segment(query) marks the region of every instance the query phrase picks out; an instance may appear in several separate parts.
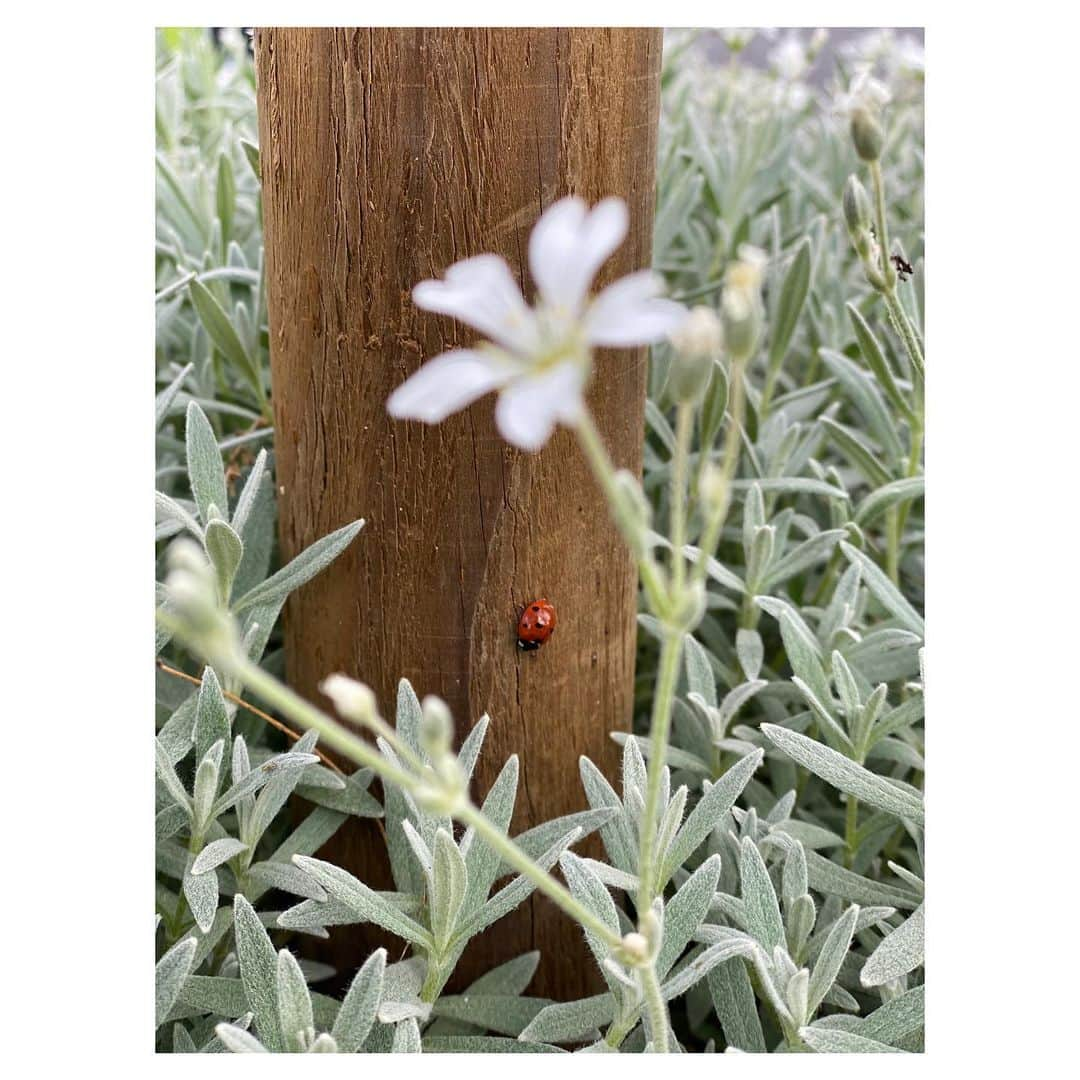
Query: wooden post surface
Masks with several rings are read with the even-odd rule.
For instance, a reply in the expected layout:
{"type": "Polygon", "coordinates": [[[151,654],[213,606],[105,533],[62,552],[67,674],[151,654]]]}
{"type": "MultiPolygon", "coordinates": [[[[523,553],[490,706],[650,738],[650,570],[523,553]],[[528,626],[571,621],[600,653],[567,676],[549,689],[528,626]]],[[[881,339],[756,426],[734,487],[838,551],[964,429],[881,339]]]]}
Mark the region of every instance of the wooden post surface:
{"type": "MultiPolygon", "coordinates": [[[[585,808],[577,758],[586,753],[618,787],[618,755],[609,735],[632,720],[637,575],[570,432],[560,431],[538,455],[519,453],[502,442],[493,424],[491,396],[436,427],[389,420],[385,400],[424,360],[477,339],[467,327],[415,308],[410,288],[460,259],[487,251],[504,255],[531,298],[527,267],[528,233],[542,210],[563,195],[622,196],[630,204],[631,235],[606,266],[600,283],[650,265],[662,34],[652,29],[272,29],[257,31],[256,52],[281,546],[286,559],[347,521],[363,516],[368,524],[343,556],[290,599],[284,616],[288,680],[304,695],[317,699],[320,678],[338,670],[365,680],[392,719],[399,677],[449,702],[462,738],[485,711],[492,719],[474,782],[474,795],[481,799],[509,755],[520,756],[521,776],[512,834],[557,815],[585,808]],[[556,605],[559,628],[545,648],[529,654],[516,649],[515,627],[522,605],[542,595],[556,605]]],[[[532,947],[545,954],[529,992],[566,999],[597,991],[596,971],[578,928],[546,899],[535,896],[468,949],[452,987],[532,947]]],[[[589,401],[616,465],[641,473],[646,351],[600,353],[589,401]]],[[[363,823],[340,834],[322,853],[376,888],[392,888],[380,838],[363,823]]],[[[351,972],[378,938],[365,927],[333,929],[329,946],[332,961],[351,972]]]]}

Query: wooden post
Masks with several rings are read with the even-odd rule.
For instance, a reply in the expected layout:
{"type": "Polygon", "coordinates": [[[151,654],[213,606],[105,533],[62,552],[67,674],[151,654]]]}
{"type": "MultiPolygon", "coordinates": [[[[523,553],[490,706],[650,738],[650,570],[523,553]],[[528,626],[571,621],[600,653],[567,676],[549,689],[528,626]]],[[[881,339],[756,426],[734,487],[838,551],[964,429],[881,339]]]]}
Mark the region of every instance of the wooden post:
{"type": "MultiPolygon", "coordinates": [[[[341,670],[368,682],[391,717],[399,678],[448,701],[462,737],[485,711],[492,721],[474,784],[481,798],[510,753],[519,754],[522,774],[513,832],[586,806],[578,774],[578,756],[588,754],[617,784],[618,758],[608,734],[632,719],[637,577],[572,436],[563,430],[536,456],[513,451],[497,436],[490,397],[435,428],[388,419],[385,400],[427,358],[475,339],[468,329],[413,307],[410,288],[462,258],[488,251],[504,255],[529,291],[526,254],[529,230],[546,205],[571,192],[593,201],[617,193],[630,204],[632,233],[606,268],[601,282],[650,264],[662,32],[649,29],[390,29],[260,29],[256,49],[281,544],[285,559],[348,520],[366,517],[367,527],[340,560],[291,599],[284,618],[289,682],[310,697],[325,674],[341,670]],[[520,606],[542,595],[557,607],[559,630],[544,650],[523,654],[514,644],[520,606]]],[[[462,968],[470,976],[534,947],[545,953],[531,991],[565,999],[595,991],[595,965],[586,957],[581,932],[546,899],[535,897],[469,949],[462,968]]],[[[616,464],[640,472],[645,392],[644,350],[600,355],[589,400],[616,464]]],[[[323,852],[376,887],[391,887],[379,838],[357,826],[323,852]]],[[[376,938],[336,929],[329,944],[336,964],[352,969],[376,938]]]]}

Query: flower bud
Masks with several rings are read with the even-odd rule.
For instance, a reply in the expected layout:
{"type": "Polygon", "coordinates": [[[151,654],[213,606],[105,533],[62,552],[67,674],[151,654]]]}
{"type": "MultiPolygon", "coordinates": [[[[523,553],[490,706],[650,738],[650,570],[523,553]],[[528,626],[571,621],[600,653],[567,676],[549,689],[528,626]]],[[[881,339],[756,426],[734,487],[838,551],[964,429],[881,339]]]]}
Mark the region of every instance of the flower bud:
{"type": "Polygon", "coordinates": [[[872,217],[872,210],[869,197],[864,187],[856,176],[852,174],[848,178],[844,187],[842,204],[844,217],[849,233],[854,241],[859,233],[868,231],[871,225],[872,217]]]}
{"type": "Polygon", "coordinates": [[[366,726],[377,713],[375,696],[371,689],[363,683],[341,674],[332,674],[322,681],[320,688],[325,696],[330,699],[338,713],[346,719],[366,726]]]}
{"type": "Polygon", "coordinates": [[[170,569],[165,581],[166,608],[184,624],[179,629],[185,639],[205,656],[213,665],[220,665],[237,652],[236,630],[234,621],[220,605],[214,571],[200,545],[187,538],[180,538],[168,550],[167,559],[170,569]]]}
{"type": "Polygon", "coordinates": [[[639,921],[639,931],[645,938],[648,944],[650,958],[658,955],[662,942],[662,922],[657,911],[659,900],[654,902],[653,907],[642,912],[639,921]]]}
{"type": "Polygon", "coordinates": [[[672,606],[666,621],[671,625],[685,632],[690,632],[698,626],[705,613],[707,596],[704,585],[700,582],[693,582],[685,586],[682,593],[673,597],[672,606]]]}
{"type": "Polygon", "coordinates": [[[876,161],[880,156],[884,142],[884,131],[875,113],[864,106],[856,108],[852,113],[850,130],[853,143],[860,158],[869,162],[876,161]]]}
{"type": "Polygon", "coordinates": [[[760,297],[728,293],[724,298],[722,307],[724,319],[725,333],[731,354],[744,360],[753,354],[759,341],[764,321],[764,310],[760,297]]]}
{"type": "Polygon", "coordinates": [[[619,469],[614,476],[614,504],[611,508],[621,534],[635,556],[640,557],[648,550],[647,533],[651,525],[652,512],[651,507],[643,492],[639,481],[633,474],[624,469],[619,469]]]}
{"type": "Polygon", "coordinates": [[[413,796],[418,806],[432,815],[441,816],[456,816],[466,804],[467,783],[456,758],[450,756],[444,758],[437,769],[427,768],[413,792],[413,796]]]}
{"type": "Polygon", "coordinates": [[[636,932],[629,932],[622,938],[621,949],[622,957],[629,966],[642,966],[648,963],[649,957],[649,944],[647,939],[643,934],[636,932]]]}
{"type": "Polygon", "coordinates": [[[676,401],[690,404],[700,399],[708,385],[714,363],[723,347],[723,326],[716,314],[708,307],[698,306],[693,309],[686,318],[670,336],[670,341],[676,352],[669,372],[669,386],[676,401]]]}
{"type": "Polygon", "coordinates": [[[449,709],[441,699],[433,695],[428,695],[422,701],[422,718],[419,731],[419,742],[431,761],[436,765],[447,756],[452,756],[451,745],[453,733],[453,723],[449,709]]]}
{"type": "Polygon", "coordinates": [[[725,477],[723,469],[710,461],[703,466],[698,480],[698,492],[706,518],[725,511],[730,498],[730,486],[725,477]]]}
{"type": "Polygon", "coordinates": [[[764,321],[764,311],[761,295],[761,290],[767,258],[760,249],[744,244],[739,249],[739,258],[728,267],[725,277],[725,288],[721,305],[725,341],[731,355],[739,360],[752,356],[760,337],[764,321]]]}

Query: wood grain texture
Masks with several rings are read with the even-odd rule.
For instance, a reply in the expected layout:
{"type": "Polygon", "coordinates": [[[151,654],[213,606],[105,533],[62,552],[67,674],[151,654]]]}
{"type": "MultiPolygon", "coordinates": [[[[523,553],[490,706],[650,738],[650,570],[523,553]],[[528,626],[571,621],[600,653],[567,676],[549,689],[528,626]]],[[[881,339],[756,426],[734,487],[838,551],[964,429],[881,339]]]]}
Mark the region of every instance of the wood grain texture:
{"type": "MultiPolygon", "coordinates": [[[[413,307],[410,288],[460,259],[490,250],[506,257],[531,296],[526,257],[528,233],[545,206],[567,194],[624,196],[631,209],[632,234],[606,267],[601,282],[650,264],[662,32],[648,29],[378,29],[260,29],[256,49],[282,556],[288,558],[324,534],[362,515],[368,524],[346,554],[290,600],[284,615],[289,682],[313,698],[323,675],[341,670],[369,682],[390,717],[400,676],[449,702],[462,737],[485,711],[493,718],[474,786],[481,799],[509,754],[520,755],[522,774],[513,831],[584,807],[577,758],[586,753],[613,779],[619,763],[608,734],[631,720],[637,577],[572,436],[563,430],[536,456],[513,451],[497,436],[490,397],[435,428],[387,418],[388,394],[432,355],[475,340],[468,328],[413,307]],[[558,608],[558,631],[542,650],[522,654],[514,643],[520,607],[544,595],[558,608]]],[[[469,948],[455,984],[531,947],[545,952],[531,991],[565,999],[596,991],[596,977],[578,929],[545,899],[535,898],[469,948]]],[[[646,362],[643,350],[600,354],[589,398],[616,464],[640,473],[646,362]]],[[[377,888],[390,881],[378,835],[358,824],[323,851],[377,888]]],[[[366,929],[332,932],[333,961],[351,970],[378,937],[366,929]]]]}

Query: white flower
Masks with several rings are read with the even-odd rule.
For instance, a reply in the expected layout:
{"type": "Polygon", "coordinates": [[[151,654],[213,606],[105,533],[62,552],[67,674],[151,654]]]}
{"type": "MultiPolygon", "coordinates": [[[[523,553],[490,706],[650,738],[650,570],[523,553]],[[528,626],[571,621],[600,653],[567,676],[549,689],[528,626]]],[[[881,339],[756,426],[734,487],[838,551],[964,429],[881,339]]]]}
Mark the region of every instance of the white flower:
{"type": "Polygon", "coordinates": [[[626,204],[619,198],[605,199],[589,210],[582,199],[570,196],[554,204],[540,217],[531,235],[527,260],[539,294],[534,308],[528,307],[506,261],[490,253],[463,260],[448,269],[443,280],[421,281],[413,290],[413,300],[420,308],[457,318],[480,331],[488,339],[473,348],[449,351],[432,359],[391,394],[387,406],[391,416],[437,423],[491,391],[500,391],[494,417],[502,436],[522,450],[540,450],[558,423],[574,425],[583,409],[583,391],[589,375],[590,346],[633,347],[661,340],[687,316],[682,305],[660,298],[662,279],[648,270],[629,274],[590,299],[589,288],[599,268],[624,240],[629,225],[626,204]]]}
{"type": "Polygon", "coordinates": [[[891,99],[891,94],[887,86],[872,74],[873,66],[867,63],[857,66],[846,92],[838,95],[835,100],[834,110],[838,115],[849,117],[860,109],[866,110],[876,115],[883,106],[888,104],[891,99]]]}
{"type": "Polygon", "coordinates": [[[770,64],[780,77],[788,81],[798,80],[806,71],[810,64],[809,56],[797,33],[792,32],[787,34],[775,48],[770,52],[769,57],[770,64]]]}
{"type": "Polygon", "coordinates": [[[886,55],[892,47],[895,36],[893,29],[889,28],[878,28],[867,32],[852,40],[845,42],[840,48],[841,55],[850,60],[872,64],[886,55]]]}

